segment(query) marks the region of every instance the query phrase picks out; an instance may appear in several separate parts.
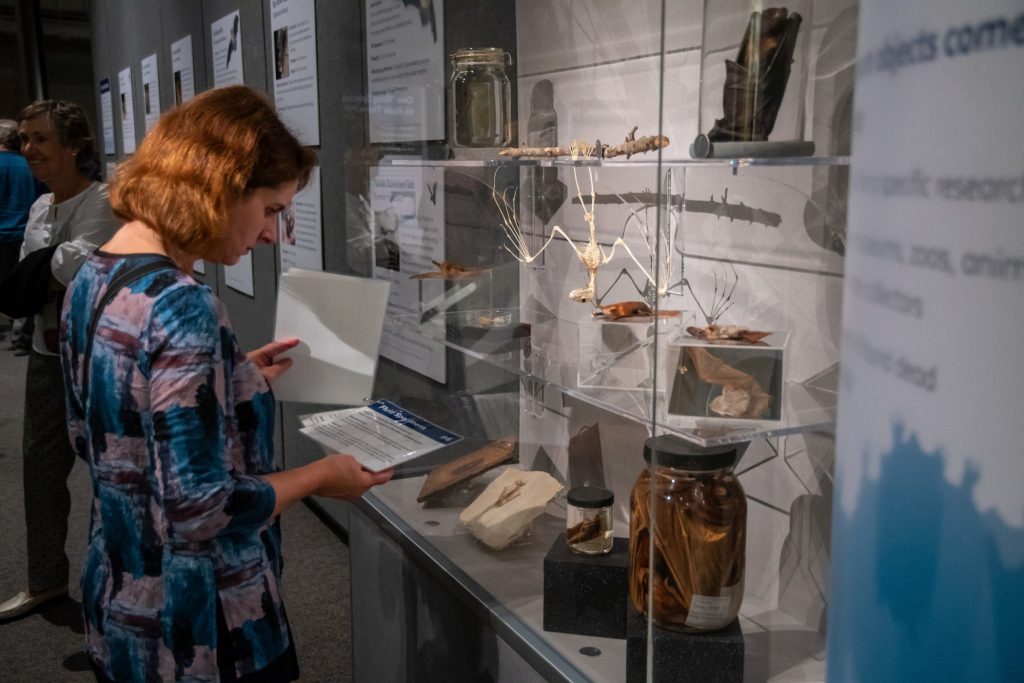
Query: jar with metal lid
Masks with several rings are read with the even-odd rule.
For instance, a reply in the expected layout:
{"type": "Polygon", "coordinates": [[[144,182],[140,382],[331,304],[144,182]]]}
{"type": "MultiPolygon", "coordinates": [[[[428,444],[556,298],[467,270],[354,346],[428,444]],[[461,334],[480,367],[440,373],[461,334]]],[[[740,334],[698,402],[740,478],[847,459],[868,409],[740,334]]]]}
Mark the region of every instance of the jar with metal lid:
{"type": "Polygon", "coordinates": [[[609,553],[613,547],[612,508],[614,494],[608,489],[593,487],[577,487],[570,490],[567,495],[567,506],[566,535],[569,548],[574,552],[585,555],[599,555],[609,553]]]}
{"type": "Polygon", "coordinates": [[[736,617],[743,598],[746,531],[746,496],[733,468],[748,445],[744,443],[718,447],[702,448],[673,435],[662,435],[646,440],[643,456],[649,465],[640,472],[631,494],[629,588],[631,601],[636,611],[648,614],[659,627],[680,631],[710,631],[727,627],[736,617]]]}
{"type": "Polygon", "coordinates": [[[511,65],[511,56],[500,48],[464,48],[451,55],[452,71],[448,91],[448,132],[449,144],[453,147],[502,147],[511,143],[511,87],[506,68],[511,65]]]}

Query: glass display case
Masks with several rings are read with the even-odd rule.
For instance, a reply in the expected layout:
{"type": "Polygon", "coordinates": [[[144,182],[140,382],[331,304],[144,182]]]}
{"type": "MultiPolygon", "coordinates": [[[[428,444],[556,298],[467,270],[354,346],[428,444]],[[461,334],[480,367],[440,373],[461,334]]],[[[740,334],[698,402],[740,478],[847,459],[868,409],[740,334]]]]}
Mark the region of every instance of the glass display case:
{"type": "MultiPolygon", "coordinates": [[[[379,37],[403,30],[434,31],[434,42],[394,41],[405,63],[440,72],[431,82],[451,82],[451,54],[485,45],[506,56],[512,145],[469,156],[433,122],[451,120],[452,111],[390,115],[356,104],[351,113],[370,134],[345,159],[348,249],[352,270],[393,282],[374,398],[387,399],[464,438],[457,444],[403,464],[391,482],[370,492],[350,511],[356,680],[427,680],[439,670],[496,680],[665,680],[681,657],[706,667],[672,680],[823,680],[830,520],[843,255],[822,232],[841,229],[846,198],[824,186],[847,157],[791,154],[693,159],[688,145],[713,122],[706,87],[721,108],[721,86],[704,85],[705,64],[744,37],[703,17],[700,1],[619,3],[523,0],[512,3],[392,2],[395,21],[377,26],[383,0],[365,2],[363,58],[368,70],[380,54],[379,37]],[[630,492],[642,469],[658,470],[658,453],[644,461],[644,443],[667,434],[700,451],[740,453],[730,472],[745,490],[745,576],[736,584],[708,587],[709,595],[676,595],[693,613],[740,600],[739,619],[709,635],[671,632],[654,625],[626,599],[630,492]],[[564,557],[568,491],[579,486],[609,490],[616,543],[608,555],[564,557]],[[496,550],[461,515],[475,505],[473,518],[503,539],[496,550]],[[557,572],[570,572],[577,590],[553,590],[557,572]],[[424,486],[434,470],[452,478],[440,489],[424,486]],[[552,481],[535,486],[527,474],[542,473],[552,481]],[[556,609],[572,613],[554,628],[556,609]],[[596,636],[583,621],[609,627],[596,636]]],[[[787,140],[805,140],[804,101],[820,85],[811,44],[846,6],[813,12],[802,2],[797,57],[775,129],[787,140]]],[[[425,107],[451,107],[451,97],[412,96],[425,107]]],[[[651,507],[650,534],[668,523],[651,507]]],[[[680,550],[696,566],[713,559],[680,550]]],[[[394,87],[416,88],[412,76],[394,87]]],[[[674,530],[666,542],[684,542],[674,530]]]]}

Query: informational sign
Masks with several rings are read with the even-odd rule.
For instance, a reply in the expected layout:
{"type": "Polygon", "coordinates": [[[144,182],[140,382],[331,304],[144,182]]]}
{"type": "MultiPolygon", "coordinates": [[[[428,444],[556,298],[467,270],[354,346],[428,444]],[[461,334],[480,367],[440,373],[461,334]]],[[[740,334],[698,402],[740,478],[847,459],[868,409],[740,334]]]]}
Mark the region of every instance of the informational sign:
{"type": "MultiPolygon", "coordinates": [[[[244,83],[241,48],[240,12],[236,10],[211,24],[211,55],[214,67],[214,88],[244,83]]],[[[254,296],[253,269],[251,253],[247,253],[234,265],[224,267],[225,284],[230,287],[250,296],[254,296]]]]}
{"type": "Polygon", "coordinates": [[[314,0],[273,0],[271,21],[274,73],[273,87],[276,109],[281,118],[304,145],[320,145],[316,47],[316,29],[314,0]]]}
{"type": "Polygon", "coordinates": [[[842,350],[828,636],[828,675],[832,682],[900,680],[1024,681],[1024,434],[1024,413],[1020,399],[1024,366],[1016,341],[1024,330],[1024,100],[1020,73],[1024,67],[1023,12],[1018,0],[903,0],[863,0],[860,4],[842,350]]]}
{"type": "Polygon", "coordinates": [[[132,80],[131,70],[129,66],[118,73],[119,87],[119,113],[121,122],[122,140],[122,150],[124,154],[133,154],[136,149],[136,140],[133,101],[132,80]]]}
{"type": "Polygon", "coordinates": [[[380,471],[461,441],[461,436],[438,426],[389,401],[379,400],[364,407],[330,412],[321,420],[319,415],[310,416],[303,420],[304,425],[300,432],[322,444],[330,451],[350,454],[370,471],[380,471]]]}
{"type": "Polygon", "coordinates": [[[146,131],[149,131],[159,118],[161,110],[159,96],[157,55],[154,53],[141,61],[141,77],[143,89],[143,107],[146,131]]]}
{"type": "Polygon", "coordinates": [[[115,138],[114,131],[111,85],[109,78],[104,78],[100,80],[101,110],[104,153],[108,155],[116,154],[115,138]]]}
{"type": "Polygon", "coordinates": [[[241,51],[241,44],[240,11],[237,10],[211,23],[211,57],[213,61],[214,79],[214,87],[219,87],[244,83],[243,62],[241,51]]]}
{"type": "Polygon", "coordinates": [[[171,62],[174,98],[174,104],[177,106],[192,99],[195,94],[192,45],[191,35],[187,35],[171,44],[171,62]]]}
{"type": "Polygon", "coordinates": [[[254,297],[254,282],[252,256],[250,251],[240,258],[235,265],[224,265],[224,282],[228,286],[251,297],[254,297]]]}
{"type": "Polygon", "coordinates": [[[446,381],[445,347],[441,343],[427,341],[400,321],[418,321],[425,302],[436,300],[444,291],[444,282],[439,280],[413,280],[410,276],[435,270],[432,261],[444,261],[444,205],[443,170],[436,168],[384,166],[376,167],[376,173],[371,178],[370,201],[373,229],[373,276],[392,281],[381,355],[440,382],[446,381]]]}
{"type": "Polygon", "coordinates": [[[291,266],[308,270],[323,270],[323,249],[321,203],[320,168],[314,166],[308,184],[295,195],[290,210],[281,213],[279,219],[279,242],[282,272],[291,266]]]}
{"type": "Polygon", "coordinates": [[[411,3],[404,0],[369,0],[366,13],[369,139],[371,143],[444,139],[445,134],[444,107],[445,82],[444,72],[443,0],[411,3]]]}

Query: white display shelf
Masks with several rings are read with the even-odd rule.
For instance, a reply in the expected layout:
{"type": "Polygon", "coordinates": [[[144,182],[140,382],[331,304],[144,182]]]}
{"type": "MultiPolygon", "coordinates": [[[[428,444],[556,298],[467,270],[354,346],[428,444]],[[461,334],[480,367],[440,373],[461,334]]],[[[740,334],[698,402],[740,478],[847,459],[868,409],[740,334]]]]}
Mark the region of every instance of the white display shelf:
{"type": "Polygon", "coordinates": [[[618,157],[610,159],[586,158],[574,159],[567,157],[498,157],[486,159],[443,159],[387,158],[380,160],[379,165],[389,166],[444,168],[491,168],[501,166],[544,167],[578,166],[623,167],[645,167],[668,166],[703,168],[781,167],[804,166],[849,166],[850,158],[845,156],[829,157],[765,157],[694,159],[686,157],[664,156],[659,159],[657,154],[648,153],[628,159],[618,157]]]}
{"type": "Polygon", "coordinates": [[[614,323],[597,320],[579,323],[515,309],[443,311],[421,323],[421,316],[396,316],[391,320],[407,330],[521,377],[530,394],[542,388],[551,388],[647,426],[653,423],[659,432],[674,433],[694,444],[705,447],[808,432],[829,432],[834,429],[837,399],[836,389],[791,381],[784,382],[779,420],[740,420],[724,418],[687,417],[666,414],[666,388],[664,364],[675,362],[669,351],[685,332],[677,319],[663,319],[657,323],[657,335],[646,331],[656,323],[614,323]],[[609,351],[594,370],[593,348],[587,341],[600,336],[601,328],[608,325],[631,327],[639,332],[634,343],[609,351]]]}

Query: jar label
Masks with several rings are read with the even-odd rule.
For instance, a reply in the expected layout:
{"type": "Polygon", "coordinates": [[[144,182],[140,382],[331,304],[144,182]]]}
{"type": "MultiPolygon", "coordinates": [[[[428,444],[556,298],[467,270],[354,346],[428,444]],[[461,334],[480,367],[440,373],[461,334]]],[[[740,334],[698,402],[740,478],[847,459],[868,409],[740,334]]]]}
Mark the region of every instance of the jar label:
{"type": "Polygon", "coordinates": [[[723,621],[729,618],[732,613],[733,596],[740,588],[739,584],[728,587],[722,588],[720,596],[711,596],[693,595],[691,601],[685,625],[694,628],[716,628],[724,625],[723,621]]]}

